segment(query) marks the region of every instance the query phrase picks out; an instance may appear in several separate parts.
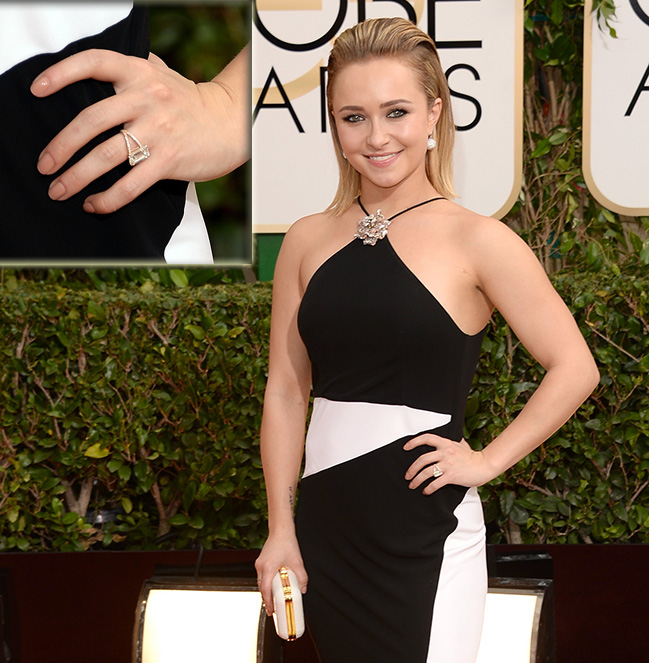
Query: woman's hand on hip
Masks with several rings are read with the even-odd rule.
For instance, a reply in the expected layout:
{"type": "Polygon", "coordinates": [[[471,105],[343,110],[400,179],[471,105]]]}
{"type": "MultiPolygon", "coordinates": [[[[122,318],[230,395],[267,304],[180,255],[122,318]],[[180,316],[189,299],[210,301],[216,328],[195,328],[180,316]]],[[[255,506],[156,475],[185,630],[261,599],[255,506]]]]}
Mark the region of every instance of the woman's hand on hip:
{"type": "Polygon", "coordinates": [[[491,471],[482,452],[472,450],[468,443],[463,439],[459,442],[432,434],[426,433],[409,440],[404,446],[404,450],[408,451],[421,447],[431,447],[431,451],[422,454],[410,465],[404,477],[409,483],[409,488],[414,490],[425,484],[422,493],[431,494],[445,485],[452,484],[470,487],[482,485],[493,478],[491,471]]]}
{"type": "Polygon", "coordinates": [[[150,156],[135,166],[106,191],[88,197],[83,205],[87,212],[104,213],[112,212],[131,201],[160,179],[202,181],[221,176],[241,164],[246,158],[248,138],[238,92],[218,82],[218,76],[214,81],[196,84],[169,68],[153,53],[147,60],[106,50],[91,49],[73,55],[44,70],[32,83],[31,90],[37,97],[46,97],[77,81],[88,79],[112,82],[116,94],[85,108],[45,146],[36,166],[41,173],[51,175],[60,170],[77,151],[102,132],[114,130],[114,134],[57,177],[50,186],[50,198],[64,200],[79,192],[95,179],[128,159],[126,137],[119,132],[122,126],[149,149],[150,156]]]}
{"type": "Polygon", "coordinates": [[[275,610],[271,587],[273,578],[282,566],[291,569],[297,576],[301,592],[305,593],[307,589],[308,578],[297,541],[294,535],[270,535],[255,563],[258,579],[258,584],[268,616],[272,615],[275,610]]]}

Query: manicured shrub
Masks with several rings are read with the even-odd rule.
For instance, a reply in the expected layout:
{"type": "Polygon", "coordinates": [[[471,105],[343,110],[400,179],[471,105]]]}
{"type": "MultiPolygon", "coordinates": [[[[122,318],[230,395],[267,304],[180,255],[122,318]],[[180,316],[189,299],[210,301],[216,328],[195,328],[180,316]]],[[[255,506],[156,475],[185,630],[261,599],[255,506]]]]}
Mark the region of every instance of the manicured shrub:
{"type": "MultiPolygon", "coordinates": [[[[271,292],[269,284],[167,287],[150,281],[130,287],[100,282],[100,289],[78,282],[39,283],[12,280],[0,290],[0,550],[78,550],[91,547],[180,548],[202,543],[206,547],[258,547],[266,536],[264,487],[258,448],[258,434],[266,375],[271,292]]],[[[536,452],[481,490],[492,540],[535,542],[648,542],[649,426],[648,279],[598,274],[554,276],[555,285],[569,303],[598,360],[602,377],[598,390],[573,419],[536,452]]],[[[486,336],[481,363],[467,409],[467,438],[478,447],[491,439],[519,410],[543,374],[498,317],[486,336]]]]}
{"type": "Polygon", "coordinates": [[[100,542],[104,545],[122,543],[129,547],[155,547],[157,538],[173,532],[173,546],[182,547],[198,537],[207,547],[215,543],[240,547],[260,545],[264,535],[262,475],[256,447],[267,359],[269,288],[265,285],[166,289],[150,282],[137,289],[108,288],[103,291],[24,283],[0,297],[0,327],[3,339],[0,381],[0,426],[3,435],[0,456],[0,548],[78,550],[100,542]],[[90,525],[100,511],[117,519],[96,527],[90,525]]]}

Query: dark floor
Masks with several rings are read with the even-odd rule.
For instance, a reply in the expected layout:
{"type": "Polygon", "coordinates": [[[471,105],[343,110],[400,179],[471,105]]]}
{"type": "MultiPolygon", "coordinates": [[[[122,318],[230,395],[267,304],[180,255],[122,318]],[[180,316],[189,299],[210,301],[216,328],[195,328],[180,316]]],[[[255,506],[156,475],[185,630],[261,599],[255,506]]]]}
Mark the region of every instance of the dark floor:
{"type": "MultiPolygon", "coordinates": [[[[0,553],[0,590],[4,595],[5,637],[13,653],[12,663],[130,663],[135,609],[143,581],[153,575],[157,564],[193,567],[196,560],[196,552],[88,552],[84,553],[0,553]]],[[[649,545],[551,545],[547,546],[501,546],[491,550],[500,554],[522,553],[531,550],[551,555],[551,565],[537,574],[554,576],[556,663],[622,663],[648,660],[647,637],[649,622],[649,545]]],[[[318,663],[307,635],[297,643],[288,643],[284,650],[284,663],[318,663]]],[[[257,553],[253,551],[205,552],[204,564],[242,563],[250,567],[257,553]]]]}

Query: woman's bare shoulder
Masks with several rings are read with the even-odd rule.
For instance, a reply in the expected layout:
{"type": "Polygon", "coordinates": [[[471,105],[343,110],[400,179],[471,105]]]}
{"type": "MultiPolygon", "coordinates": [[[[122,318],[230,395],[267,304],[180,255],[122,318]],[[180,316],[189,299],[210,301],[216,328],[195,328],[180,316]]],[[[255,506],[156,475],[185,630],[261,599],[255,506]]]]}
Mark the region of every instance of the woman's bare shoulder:
{"type": "Polygon", "coordinates": [[[326,234],[327,230],[331,223],[333,216],[330,212],[325,211],[313,214],[300,218],[291,225],[285,236],[284,242],[287,242],[296,248],[302,247],[306,249],[311,245],[318,240],[321,235],[326,234]]]}
{"type": "Polygon", "coordinates": [[[510,228],[502,221],[492,217],[481,215],[455,204],[451,204],[448,208],[449,219],[453,224],[458,236],[462,237],[467,249],[471,250],[472,248],[484,253],[486,249],[493,249],[497,251],[513,247],[525,248],[527,246],[517,233],[510,228]]]}
{"type": "Polygon", "coordinates": [[[332,216],[329,212],[322,212],[303,217],[294,222],[290,227],[283,238],[276,269],[276,276],[279,268],[280,273],[286,270],[293,272],[294,270],[301,271],[301,267],[306,256],[310,255],[326,237],[326,233],[331,224],[332,216]]]}
{"type": "Polygon", "coordinates": [[[445,211],[450,220],[458,226],[463,231],[467,231],[473,234],[475,232],[489,232],[491,228],[503,223],[494,218],[479,214],[456,203],[450,201],[445,204],[445,211]]]}

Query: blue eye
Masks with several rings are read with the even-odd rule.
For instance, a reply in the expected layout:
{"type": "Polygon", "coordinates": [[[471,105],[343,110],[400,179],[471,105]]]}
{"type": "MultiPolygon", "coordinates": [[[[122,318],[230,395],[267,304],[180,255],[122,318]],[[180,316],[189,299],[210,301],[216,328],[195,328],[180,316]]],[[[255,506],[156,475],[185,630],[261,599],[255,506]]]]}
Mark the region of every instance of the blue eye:
{"type": "Polygon", "coordinates": [[[407,114],[408,110],[407,112],[406,110],[399,108],[393,110],[388,113],[388,117],[391,118],[398,118],[403,116],[407,114]]]}

